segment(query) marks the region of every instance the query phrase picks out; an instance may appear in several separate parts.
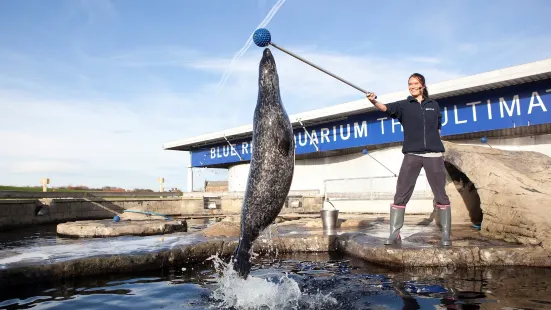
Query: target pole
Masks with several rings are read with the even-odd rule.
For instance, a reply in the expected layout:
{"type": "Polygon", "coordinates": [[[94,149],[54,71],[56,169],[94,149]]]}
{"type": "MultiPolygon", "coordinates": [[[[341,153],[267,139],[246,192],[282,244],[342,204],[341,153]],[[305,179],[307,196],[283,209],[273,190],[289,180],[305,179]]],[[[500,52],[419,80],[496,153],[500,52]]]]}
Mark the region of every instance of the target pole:
{"type": "Polygon", "coordinates": [[[270,45],[293,57],[325,73],[358,90],[367,95],[371,94],[371,93],[356,85],[328,71],[316,65],[293,53],[277,45],[271,41],[271,34],[267,29],[263,28],[259,28],[254,32],[253,36],[253,40],[256,45],[260,47],[265,47],[270,45]]]}
{"type": "Polygon", "coordinates": [[[397,177],[397,175],[391,170],[379,161],[372,156],[370,155],[366,147],[365,149],[362,150],[362,152],[364,155],[367,154],[369,156],[378,163],[385,168],[391,173],[392,173],[394,177],[397,177]]]}
{"type": "Polygon", "coordinates": [[[307,64],[339,80],[344,83],[345,83],[354,88],[366,94],[370,94],[371,93],[350,82],[326,70],[316,65],[285,49],[279,46],[272,42],[268,44],[290,55],[307,64]]]}

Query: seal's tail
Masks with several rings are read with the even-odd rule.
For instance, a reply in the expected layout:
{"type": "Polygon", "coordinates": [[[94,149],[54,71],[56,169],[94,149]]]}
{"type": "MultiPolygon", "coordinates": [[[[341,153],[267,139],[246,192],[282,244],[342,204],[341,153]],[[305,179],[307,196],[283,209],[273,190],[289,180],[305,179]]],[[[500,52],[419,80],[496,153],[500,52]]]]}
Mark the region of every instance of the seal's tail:
{"type": "Polygon", "coordinates": [[[248,251],[244,250],[242,250],[239,246],[234,253],[233,257],[235,261],[234,262],[233,269],[238,272],[239,276],[243,278],[243,279],[247,279],[248,275],[249,275],[252,264],[250,261],[251,256],[248,251]]]}

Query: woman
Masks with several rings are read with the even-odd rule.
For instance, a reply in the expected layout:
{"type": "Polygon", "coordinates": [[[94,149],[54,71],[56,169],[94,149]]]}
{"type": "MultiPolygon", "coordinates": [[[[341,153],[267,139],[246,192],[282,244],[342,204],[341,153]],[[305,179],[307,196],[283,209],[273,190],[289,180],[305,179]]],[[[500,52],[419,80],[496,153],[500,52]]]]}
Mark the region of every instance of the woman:
{"type": "Polygon", "coordinates": [[[405,209],[412,195],[420,170],[424,167],[427,179],[433,192],[436,203],[440,213],[440,221],[442,228],[442,245],[451,246],[450,234],[451,220],[450,202],[445,190],[446,178],[446,172],[442,155],[445,149],[440,137],[441,125],[441,116],[438,101],[430,99],[424,78],[420,73],[415,73],[410,76],[408,83],[410,95],[405,100],[392,103],[386,105],[376,100],[376,94],[372,93],[367,94],[367,97],[376,108],[393,118],[399,120],[403,127],[404,137],[402,152],[404,156],[397,182],[395,197],[390,209],[390,235],[384,245],[388,245],[401,242],[400,231],[403,225],[405,209]]]}

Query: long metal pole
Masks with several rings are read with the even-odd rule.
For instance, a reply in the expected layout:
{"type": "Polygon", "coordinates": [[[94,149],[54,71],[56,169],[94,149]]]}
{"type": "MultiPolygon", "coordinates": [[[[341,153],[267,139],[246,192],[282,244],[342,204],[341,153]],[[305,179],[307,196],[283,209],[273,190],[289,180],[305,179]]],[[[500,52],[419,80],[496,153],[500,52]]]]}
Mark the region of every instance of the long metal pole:
{"type": "Polygon", "coordinates": [[[387,167],[372,156],[368,153],[369,156],[378,163],[385,168],[390,172],[396,177],[397,175],[387,167]]]}
{"type": "Polygon", "coordinates": [[[369,95],[371,93],[367,91],[336,75],[310,62],[291,52],[279,46],[272,42],[268,43],[278,49],[294,57],[303,62],[308,64],[313,67],[337,79],[344,83],[348,84],[349,86],[353,87],[358,90],[365,94],[369,95]]]}

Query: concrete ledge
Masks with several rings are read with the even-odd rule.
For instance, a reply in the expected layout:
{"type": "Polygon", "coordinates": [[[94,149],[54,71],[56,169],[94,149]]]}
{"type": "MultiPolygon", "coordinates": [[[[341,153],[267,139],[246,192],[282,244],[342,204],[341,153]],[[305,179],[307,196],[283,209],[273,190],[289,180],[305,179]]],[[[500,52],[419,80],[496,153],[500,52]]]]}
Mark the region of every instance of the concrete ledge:
{"type": "MultiPolygon", "coordinates": [[[[319,216],[304,216],[296,214],[281,215],[284,220],[268,228],[268,232],[255,241],[252,249],[256,253],[272,255],[277,253],[310,252],[329,252],[338,251],[379,265],[403,268],[434,267],[467,268],[512,266],[551,267],[551,252],[540,246],[513,244],[485,237],[469,225],[452,225],[452,247],[442,247],[438,246],[441,236],[440,230],[431,223],[432,219],[419,216],[407,216],[402,230],[403,244],[398,246],[384,246],[383,241],[388,235],[388,217],[343,214],[339,227],[330,236],[322,231],[319,216]]],[[[105,241],[96,239],[79,242],[82,246],[64,245],[51,245],[42,250],[35,248],[0,252],[0,287],[66,278],[115,273],[130,273],[143,270],[154,270],[165,267],[197,266],[214,254],[227,259],[237,247],[238,237],[204,237],[203,232],[166,235],[161,237],[115,238],[105,241]]],[[[231,225],[239,227],[238,218],[231,225]]],[[[217,235],[223,235],[224,230],[217,230],[217,235]]]]}
{"type": "MultiPolygon", "coordinates": [[[[230,194],[221,196],[210,196],[206,194],[202,195],[166,198],[130,198],[126,197],[114,198],[91,197],[87,198],[54,198],[46,200],[31,199],[0,200],[0,231],[12,229],[39,224],[56,224],[69,221],[109,219],[127,209],[165,214],[174,217],[178,216],[201,215],[237,215],[241,213],[242,201],[242,196],[230,194]],[[217,209],[207,209],[207,204],[212,201],[216,202],[217,209]]],[[[289,213],[320,212],[323,203],[321,195],[289,195],[288,200],[282,210],[282,214],[289,213]]]]}
{"type": "Polygon", "coordinates": [[[499,266],[551,267],[551,254],[542,247],[536,246],[513,245],[507,246],[463,246],[441,247],[428,246],[422,247],[418,245],[405,243],[401,245],[386,246],[382,244],[381,239],[361,234],[342,234],[338,241],[338,250],[369,262],[385,266],[398,267],[444,267],[465,268],[499,266]]]}
{"type": "MultiPolygon", "coordinates": [[[[546,251],[541,247],[533,246],[494,244],[465,246],[459,240],[455,246],[443,248],[429,244],[418,244],[415,235],[410,236],[413,241],[405,240],[403,245],[387,247],[382,244],[383,238],[374,237],[361,232],[350,232],[339,235],[328,235],[319,230],[299,233],[294,233],[275,236],[269,239],[262,237],[256,240],[252,248],[255,253],[271,255],[278,253],[309,252],[326,252],[339,251],[375,264],[400,268],[417,267],[437,267],[468,268],[514,266],[551,267],[551,253],[546,251]]],[[[168,248],[149,251],[149,249],[113,255],[99,255],[92,257],[77,258],[54,262],[48,260],[8,266],[0,270],[0,287],[40,281],[49,281],[57,279],[115,273],[130,273],[143,270],[153,270],[163,267],[197,266],[213,255],[227,259],[236,248],[238,241],[236,237],[205,238],[198,232],[187,236],[193,237],[193,241],[168,248]]]]}
{"type": "Polygon", "coordinates": [[[100,221],[84,221],[70,222],[57,225],[57,234],[61,236],[78,237],[103,237],[126,236],[131,235],[138,236],[159,235],[177,232],[183,232],[187,231],[187,225],[185,221],[151,220],[127,221],[114,222],[111,220],[102,220],[100,221]]]}
{"type": "Polygon", "coordinates": [[[9,204],[19,204],[32,203],[36,203],[37,201],[37,199],[0,199],[0,205],[9,204]]]}
{"type": "MultiPolygon", "coordinates": [[[[212,255],[217,255],[222,258],[229,258],[239,244],[236,238],[215,238],[205,241],[201,241],[149,253],[135,253],[116,255],[104,255],[93,257],[77,259],[53,263],[44,262],[26,266],[21,266],[4,269],[0,269],[0,287],[5,287],[42,281],[48,281],[65,278],[82,277],[102,274],[119,273],[130,273],[145,270],[155,270],[162,267],[195,265],[203,262],[212,255]]],[[[336,250],[335,237],[319,236],[295,236],[293,237],[276,237],[270,241],[260,238],[256,240],[253,246],[253,251],[257,253],[272,253],[276,251],[280,253],[297,252],[325,252],[329,249],[336,250]]]]}

